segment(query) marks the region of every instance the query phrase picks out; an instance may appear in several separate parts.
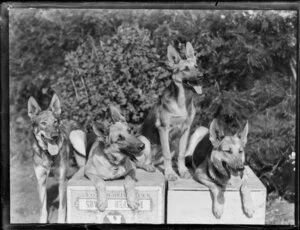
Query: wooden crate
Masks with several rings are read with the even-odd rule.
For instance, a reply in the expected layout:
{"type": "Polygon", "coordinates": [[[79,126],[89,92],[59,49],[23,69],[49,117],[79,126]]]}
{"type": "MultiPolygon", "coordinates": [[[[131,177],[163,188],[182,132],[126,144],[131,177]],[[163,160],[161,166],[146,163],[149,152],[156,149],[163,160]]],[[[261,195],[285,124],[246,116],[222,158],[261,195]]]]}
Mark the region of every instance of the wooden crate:
{"type": "Polygon", "coordinates": [[[266,189],[260,180],[256,176],[250,168],[246,167],[247,172],[249,176],[249,187],[254,205],[255,209],[255,213],[253,217],[249,218],[243,213],[240,194],[238,190],[235,188],[228,187],[224,193],[225,198],[224,211],[222,217],[219,219],[215,218],[212,212],[212,200],[211,195],[207,187],[191,179],[187,180],[180,179],[173,182],[169,182],[168,186],[167,205],[167,223],[172,224],[265,224],[266,189]]]}
{"type": "Polygon", "coordinates": [[[137,170],[137,184],[138,197],[140,205],[137,211],[132,211],[127,205],[124,188],[123,186],[124,180],[107,181],[106,183],[108,203],[107,209],[103,212],[99,211],[96,206],[96,193],[95,188],[89,180],[83,177],[83,169],[80,169],[68,183],[67,192],[67,223],[136,223],[159,224],[164,223],[165,215],[164,216],[165,208],[165,187],[164,176],[159,172],[149,173],[142,170],[137,170]]]}

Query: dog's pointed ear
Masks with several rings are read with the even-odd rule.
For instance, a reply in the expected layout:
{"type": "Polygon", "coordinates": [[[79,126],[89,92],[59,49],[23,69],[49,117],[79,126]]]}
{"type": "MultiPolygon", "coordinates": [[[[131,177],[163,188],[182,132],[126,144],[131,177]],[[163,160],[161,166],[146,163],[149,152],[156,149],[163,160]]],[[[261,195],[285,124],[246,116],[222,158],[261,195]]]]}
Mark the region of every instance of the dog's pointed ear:
{"type": "Polygon", "coordinates": [[[180,55],[178,53],[172,45],[169,45],[167,49],[167,55],[169,63],[170,66],[173,67],[174,67],[175,64],[178,64],[181,59],[180,55]]]}
{"type": "Polygon", "coordinates": [[[105,139],[108,135],[108,130],[103,126],[105,125],[100,124],[102,125],[94,123],[92,125],[93,131],[96,135],[99,138],[104,141],[105,139]]]}
{"type": "Polygon", "coordinates": [[[210,135],[209,140],[211,141],[212,145],[216,147],[217,146],[218,146],[220,142],[224,137],[224,133],[222,129],[219,125],[217,119],[213,119],[213,120],[210,125],[210,135]]]}
{"type": "Polygon", "coordinates": [[[31,119],[37,115],[41,110],[40,106],[39,105],[35,99],[33,99],[35,98],[31,96],[28,101],[28,115],[31,119]]]}
{"type": "Polygon", "coordinates": [[[59,116],[61,113],[61,106],[60,101],[57,95],[55,94],[54,94],[51,101],[50,106],[49,104],[49,109],[57,116],[59,116]]]}
{"type": "Polygon", "coordinates": [[[115,106],[111,106],[109,107],[110,111],[111,117],[112,118],[114,122],[118,122],[118,121],[122,122],[126,122],[126,120],[124,116],[120,113],[119,108],[118,110],[115,106]]]}
{"type": "Polygon", "coordinates": [[[194,54],[194,50],[192,44],[189,42],[187,42],[186,45],[186,57],[187,59],[191,59],[192,60],[195,65],[196,63],[196,58],[194,54]]]}
{"type": "Polygon", "coordinates": [[[243,145],[246,145],[247,141],[248,132],[249,130],[248,121],[247,121],[245,126],[243,130],[237,133],[237,135],[240,139],[242,141],[243,145]]]}

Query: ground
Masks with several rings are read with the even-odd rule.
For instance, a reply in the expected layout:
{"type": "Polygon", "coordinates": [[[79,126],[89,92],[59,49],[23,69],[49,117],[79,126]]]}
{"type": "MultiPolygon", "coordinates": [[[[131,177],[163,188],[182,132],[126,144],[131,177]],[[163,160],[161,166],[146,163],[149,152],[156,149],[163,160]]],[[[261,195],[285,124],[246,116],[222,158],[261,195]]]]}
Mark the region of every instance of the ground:
{"type": "MultiPolygon", "coordinates": [[[[31,160],[29,160],[19,164],[17,160],[12,160],[10,167],[10,205],[11,211],[10,215],[11,219],[11,223],[36,223],[39,219],[39,211],[40,203],[38,198],[38,194],[36,186],[37,182],[34,173],[31,160]]],[[[294,225],[294,204],[278,198],[267,202],[266,213],[266,224],[281,225],[281,224],[288,225],[294,225]]],[[[57,221],[57,211],[58,203],[56,198],[58,191],[54,180],[50,177],[48,188],[50,196],[48,198],[48,203],[50,204],[49,219],[50,224],[57,221]]]]}

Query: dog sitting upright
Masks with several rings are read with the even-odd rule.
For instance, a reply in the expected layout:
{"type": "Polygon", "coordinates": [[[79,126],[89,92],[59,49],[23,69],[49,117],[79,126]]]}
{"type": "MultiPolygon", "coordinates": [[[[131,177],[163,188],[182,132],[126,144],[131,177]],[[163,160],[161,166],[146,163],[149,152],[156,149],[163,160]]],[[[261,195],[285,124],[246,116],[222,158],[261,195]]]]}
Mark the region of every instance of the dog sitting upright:
{"type": "MultiPolygon", "coordinates": [[[[157,105],[150,111],[143,124],[140,132],[141,136],[139,137],[146,145],[143,155],[144,164],[155,164],[152,159],[156,159],[163,158],[165,172],[164,172],[166,180],[176,180],[178,177],[172,166],[172,153],[178,151],[171,144],[175,138],[179,139],[178,163],[177,165],[180,176],[185,177],[189,177],[190,175],[184,163],[185,154],[191,125],[195,115],[195,110],[193,98],[196,93],[201,94],[202,92],[201,86],[199,86],[199,77],[200,73],[196,67],[196,58],[194,54],[194,50],[190,42],[186,42],[186,59],[182,59],[176,50],[170,45],[168,47],[167,53],[169,64],[173,71],[172,80],[169,86],[164,91],[161,96],[157,105]]],[[[145,167],[147,171],[152,171],[151,166],[145,167]]]]}
{"type": "Polygon", "coordinates": [[[253,204],[250,192],[247,187],[247,174],[244,170],[245,154],[244,149],[247,142],[248,128],[248,121],[245,126],[245,127],[234,135],[224,135],[224,126],[216,117],[211,123],[209,131],[204,127],[199,127],[191,136],[187,152],[186,164],[192,164],[194,169],[194,178],[201,183],[205,185],[209,188],[212,195],[213,205],[212,209],[216,218],[220,218],[223,214],[224,200],[224,189],[229,185],[240,189],[240,191],[244,213],[250,218],[253,216],[254,212],[253,204]]]}
{"type": "Polygon", "coordinates": [[[50,170],[59,182],[59,197],[58,220],[59,223],[64,223],[66,214],[66,176],[70,154],[73,149],[69,137],[75,135],[82,137],[81,139],[77,141],[76,146],[79,152],[75,152],[75,157],[79,166],[83,166],[85,163],[85,150],[81,147],[85,145],[85,134],[77,122],[70,120],[62,120],[59,118],[61,113],[61,108],[59,99],[55,93],[47,110],[42,110],[34,98],[30,97],[28,101],[28,115],[31,119],[34,138],[33,148],[34,152],[33,158],[34,164],[34,169],[38,183],[38,189],[40,200],[42,204],[40,218],[40,223],[47,223],[48,214],[46,205],[47,201],[47,193],[46,188],[48,175],[49,177],[50,170]]]}
{"type": "Polygon", "coordinates": [[[128,206],[133,210],[138,209],[138,201],[136,196],[135,185],[136,178],[135,175],[135,161],[137,157],[141,155],[145,145],[138,139],[130,133],[129,127],[125,119],[116,108],[111,106],[110,109],[111,115],[114,122],[115,123],[110,126],[108,135],[104,128],[103,130],[99,129],[94,125],[93,126],[94,131],[98,138],[91,147],[87,163],[84,170],[85,176],[89,178],[96,188],[97,194],[97,206],[100,211],[104,211],[107,206],[106,188],[105,181],[117,179],[125,177],[124,185],[128,206]]]}

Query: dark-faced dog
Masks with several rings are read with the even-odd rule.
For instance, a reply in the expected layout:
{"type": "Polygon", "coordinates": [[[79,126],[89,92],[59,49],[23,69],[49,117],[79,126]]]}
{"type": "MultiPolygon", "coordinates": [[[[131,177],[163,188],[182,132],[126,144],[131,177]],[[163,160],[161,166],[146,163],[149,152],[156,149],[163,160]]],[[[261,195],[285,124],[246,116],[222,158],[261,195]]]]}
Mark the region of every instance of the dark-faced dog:
{"type": "Polygon", "coordinates": [[[136,180],[135,175],[136,170],[134,161],[135,161],[137,157],[141,155],[145,145],[138,139],[130,133],[129,127],[125,119],[115,107],[110,107],[111,116],[114,122],[109,128],[108,135],[104,129],[98,129],[94,124],[93,127],[94,131],[98,138],[91,147],[87,163],[84,170],[85,176],[90,179],[96,188],[97,194],[97,206],[100,211],[104,211],[107,206],[107,198],[105,181],[117,179],[125,177],[124,185],[128,206],[133,210],[138,209],[138,201],[136,196],[135,185],[136,180]]]}
{"type": "Polygon", "coordinates": [[[254,215],[254,208],[250,192],[247,187],[247,174],[244,170],[245,154],[244,149],[247,142],[248,126],[248,121],[242,130],[234,135],[224,135],[224,129],[216,117],[212,122],[209,130],[204,127],[198,127],[192,135],[190,139],[187,155],[191,155],[185,160],[188,162],[192,161],[194,172],[194,178],[201,183],[207,186],[212,194],[213,204],[212,210],[216,218],[220,218],[223,214],[224,200],[224,190],[229,184],[240,189],[240,191],[244,213],[250,218],[254,215]]]}
{"type": "MultiPolygon", "coordinates": [[[[165,175],[166,180],[175,180],[178,178],[172,166],[171,159],[172,161],[172,153],[177,150],[170,144],[175,138],[179,138],[178,165],[177,163],[179,174],[183,177],[189,177],[190,175],[185,165],[184,160],[190,129],[190,127],[195,115],[195,110],[193,98],[196,93],[202,94],[201,88],[199,85],[199,77],[200,73],[196,67],[196,59],[192,45],[188,42],[186,45],[186,58],[184,61],[175,49],[170,45],[168,48],[167,54],[169,62],[169,66],[173,69],[172,82],[164,91],[157,105],[150,111],[143,124],[140,132],[141,136],[140,138],[146,145],[143,155],[147,160],[146,164],[152,161],[153,165],[153,159],[158,159],[163,156],[165,175]]],[[[151,166],[147,168],[151,170],[151,166]]]]}
{"type": "MultiPolygon", "coordinates": [[[[69,136],[74,132],[85,138],[85,134],[82,130],[77,122],[70,120],[60,120],[61,108],[59,98],[54,93],[49,108],[46,110],[42,110],[34,98],[30,96],[28,103],[28,115],[31,119],[34,139],[33,147],[34,153],[33,157],[34,163],[34,169],[38,183],[38,190],[41,203],[42,203],[40,219],[40,223],[47,223],[47,218],[48,216],[46,204],[47,200],[47,193],[46,189],[47,181],[50,171],[54,174],[59,183],[59,198],[58,221],[60,223],[64,223],[66,214],[66,174],[71,150],[73,149],[69,140],[69,136]]],[[[85,151],[77,152],[75,154],[76,159],[82,163],[80,164],[85,164],[85,151]]],[[[83,145],[82,140],[78,142],[79,149],[83,145]]]]}

